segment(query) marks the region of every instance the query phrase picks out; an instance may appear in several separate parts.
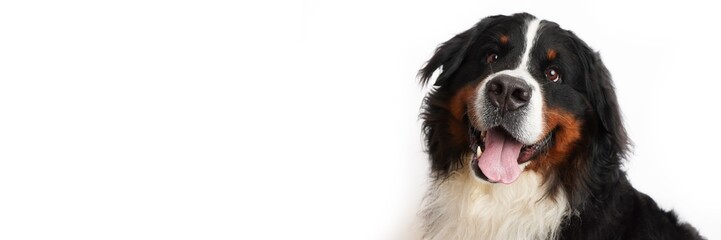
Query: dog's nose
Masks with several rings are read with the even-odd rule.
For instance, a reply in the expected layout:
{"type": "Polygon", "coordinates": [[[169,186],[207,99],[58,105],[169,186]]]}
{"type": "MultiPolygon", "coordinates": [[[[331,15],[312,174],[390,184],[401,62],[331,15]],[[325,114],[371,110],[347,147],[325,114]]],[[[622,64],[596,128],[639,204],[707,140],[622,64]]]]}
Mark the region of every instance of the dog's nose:
{"type": "Polygon", "coordinates": [[[517,110],[527,105],[531,99],[532,89],[524,80],[518,78],[505,75],[500,75],[488,82],[487,89],[487,96],[492,104],[500,109],[501,115],[517,110]]]}

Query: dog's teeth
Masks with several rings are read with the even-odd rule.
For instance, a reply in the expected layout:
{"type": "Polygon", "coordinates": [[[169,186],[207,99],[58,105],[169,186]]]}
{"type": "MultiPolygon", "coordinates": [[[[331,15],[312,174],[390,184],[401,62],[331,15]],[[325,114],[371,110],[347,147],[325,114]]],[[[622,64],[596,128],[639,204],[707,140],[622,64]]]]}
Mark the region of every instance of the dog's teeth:
{"type": "Polygon", "coordinates": [[[482,153],[480,146],[477,146],[476,153],[477,156],[480,156],[482,153]]]}

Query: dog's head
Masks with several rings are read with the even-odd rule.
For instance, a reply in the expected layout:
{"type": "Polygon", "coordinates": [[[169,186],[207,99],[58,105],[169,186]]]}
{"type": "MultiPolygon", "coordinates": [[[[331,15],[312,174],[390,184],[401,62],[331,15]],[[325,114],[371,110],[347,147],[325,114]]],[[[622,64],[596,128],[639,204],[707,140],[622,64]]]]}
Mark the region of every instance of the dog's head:
{"type": "Polygon", "coordinates": [[[599,164],[618,166],[626,151],[628,143],[609,73],[597,54],[573,33],[550,21],[540,20],[529,14],[522,13],[509,16],[492,16],[484,19],[471,28],[440,45],[433,56],[419,72],[422,83],[426,84],[437,69],[441,70],[435,82],[435,87],[426,98],[422,116],[427,146],[435,176],[440,177],[467,164],[479,179],[489,182],[511,183],[524,171],[537,171],[546,175],[558,176],[562,181],[592,181],[579,179],[575,172],[595,171],[599,164]]]}

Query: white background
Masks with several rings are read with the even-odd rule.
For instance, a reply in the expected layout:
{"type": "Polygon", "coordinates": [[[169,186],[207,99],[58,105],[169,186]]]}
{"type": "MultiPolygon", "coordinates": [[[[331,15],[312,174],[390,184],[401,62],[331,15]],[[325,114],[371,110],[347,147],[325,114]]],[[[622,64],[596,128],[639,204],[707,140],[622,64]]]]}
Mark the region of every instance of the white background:
{"type": "Polygon", "coordinates": [[[414,214],[427,183],[427,163],[420,136],[419,107],[426,89],[418,85],[415,75],[437,45],[489,15],[526,11],[571,29],[601,53],[616,82],[618,96],[635,149],[626,167],[634,187],[654,197],[663,208],[672,208],[710,239],[721,238],[719,192],[720,163],[718,138],[721,134],[719,111],[721,81],[719,77],[719,9],[708,1],[595,3],[586,1],[389,2],[385,1],[320,1],[245,3],[227,1],[6,1],[0,4],[0,239],[389,239],[401,233],[414,214]]]}

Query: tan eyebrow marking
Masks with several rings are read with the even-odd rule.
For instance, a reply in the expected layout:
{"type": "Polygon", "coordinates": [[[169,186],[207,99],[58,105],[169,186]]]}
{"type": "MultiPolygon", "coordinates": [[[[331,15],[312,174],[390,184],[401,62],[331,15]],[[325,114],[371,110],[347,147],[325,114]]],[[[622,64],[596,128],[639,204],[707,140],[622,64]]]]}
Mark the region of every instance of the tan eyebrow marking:
{"type": "Polygon", "coordinates": [[[509,37],[506,35],[501,35],[499,39],[500,43],[503,45],[509,44],[508,43],[509,41],[509,37]]]}
{"type": "Polygon", "coordinates": [[[557,53],[556,50],[552,49],[548,49],[546,54],[547,58],[549,61],[553,60],[557,57],[557,53]]]}

